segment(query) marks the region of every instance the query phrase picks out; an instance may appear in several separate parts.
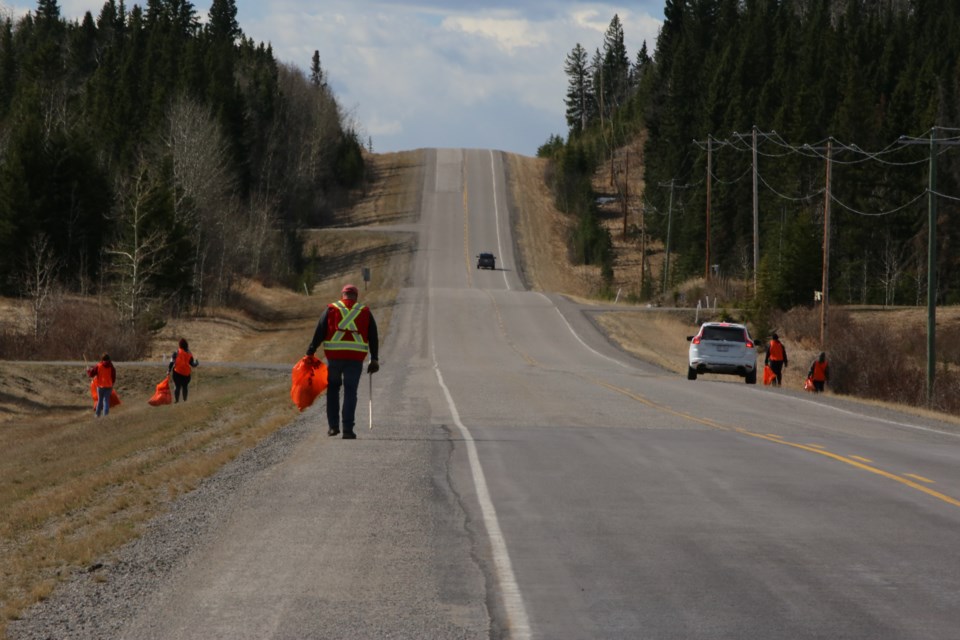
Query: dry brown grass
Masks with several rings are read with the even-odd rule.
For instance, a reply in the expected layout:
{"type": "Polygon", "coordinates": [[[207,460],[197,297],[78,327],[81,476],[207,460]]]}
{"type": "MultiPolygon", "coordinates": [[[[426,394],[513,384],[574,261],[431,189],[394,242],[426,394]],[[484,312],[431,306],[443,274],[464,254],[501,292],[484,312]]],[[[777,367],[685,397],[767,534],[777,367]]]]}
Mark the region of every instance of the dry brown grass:
{"type": "Polygon", "coordinates": [[[215,369],[198,370],[189,403],[155,408],[146,403],[153,384],[165,375],[161,368],[118,365],[118,379],[126,381],[121,404],[106,418],[94,419],[90,402],[70,411],[60,410],[33,419],[8,421],[0,431],[0,448],[6,453],[0,461],[0,511],[5,515],[0,527],[1,574],[0,595],[5,618],[14,618],[22,608],[46,596],[58,579],[73,569],[89,565],[95,558],[136,537],[142,524],[162,511],[168,502],[292,419],[297,410],[288,401],[286,376],[215,369]]]}
{"type": "MultiPolygon", "coordinates": [[[[210,310],[204,317],[170,320],[149,350],[149,360],[160,365],[183,335],[202,364],[195,372],[189,403],[153,408],[146,401],[165,374],[165,367],[119,364],[117,389],[123,403],[106,418],[94,419],[84,367],[0,364],[0,569],[0,637],[5,637],[6,621],[18,617],[25,607],[49,596],[61,578],[136,537],[144,523],[163,511],[169,503],[241,453],[290,422],[298,413],[289,398],[289,375],[209,364],[215,362],[295,363],[303,354],[324,305],[337,297],[346,279],[360,285],[362,299],[374,310],[382,336],[388,339],[392,304],[407,275],[412,238],[403,232],[338,229],[307,232],[307,240],[322,256],[319,278],[310,295],[255,283],[246,283],[239,308],[210,310]],[[359,274],[361,266],[371,267],[372,277],[366,289],[359,274]]],[[[373,157],[380,179],[355,209],[339,213],[338,222],[343,225],[410,222],[417,211],[422,172],[420,152],[373,157]]],[[[0,304],[0,317],[21,322],[21,304],[0,304]]]]}
{"type": "Polygon", "coordinates": [[[545,183],[546,160],[509,154],[505,154],[505,166],[508,173],[508,184],[511,209],[515,217],[515,241],[520,251],[519,257],[527,284],[537,291],[559,292],[587,298],[600,290],[601,282],[599,266],[573,266],[568,259],[568,241],[573,223],[570,217],[557,210],[553,203],[553,198],[545,183]]]}

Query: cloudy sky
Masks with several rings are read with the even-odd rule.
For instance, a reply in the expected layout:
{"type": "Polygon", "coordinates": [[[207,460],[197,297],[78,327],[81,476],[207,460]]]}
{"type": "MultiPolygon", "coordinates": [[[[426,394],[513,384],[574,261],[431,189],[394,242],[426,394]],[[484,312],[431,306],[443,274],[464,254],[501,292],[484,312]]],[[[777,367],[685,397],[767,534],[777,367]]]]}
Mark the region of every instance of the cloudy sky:
{"type": "MultiPolygon", "coordinates": [[[[577,42],[590,52],[602,46],[603,35],[615,13],[623,23],[626,45],[632,62],[644,40],[652,54],[663,15],[664,0],[633,0],[619,5],[565,0],[237,0],[238,22],[247,37],[272,44],[276,59],[308,69],[313,52],[319,51],[321,63],[340,102],[365,137],[372,139],[375,152],[385,152],[426,147],[494,148],[533,156],[551,134],[567,135],[563,103],[567,80],[563,71],[564,59],[577,42]]],[[[68,18],[80,18],[86,10],[97,16],[104,0],[60,0],[61,13],[68,18]]],[[[36,9],[36,2],[21,0],[5,3],[16,12],[36,9]]],[[[199,13],[205,16],[211,2],[207,0],[192,0],[199,13]]],[[[128,6],[147,3],[127,0],[128,6]]]]}

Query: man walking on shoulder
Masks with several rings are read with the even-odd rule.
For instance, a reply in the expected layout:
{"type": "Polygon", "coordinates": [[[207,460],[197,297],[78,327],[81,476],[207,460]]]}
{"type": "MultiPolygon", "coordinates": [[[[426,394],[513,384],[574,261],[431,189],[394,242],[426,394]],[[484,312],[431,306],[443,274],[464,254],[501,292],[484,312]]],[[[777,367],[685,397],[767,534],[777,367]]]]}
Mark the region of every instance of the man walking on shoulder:
{"type": "Polygon", "coordinates": [[[340,435],[342,426],[343,439],[355,439],[354,425],[359,383],[363,372],[363,362],[369,353],[371,359],[366,372],[373,374],[379,370],[378,356],[379,344],[377,326],[372,313],[367,306],[358,302],[358,290],[356,286],[349,284],[342,288],[341,299],[328,305],[320,319],[306,354],[312,356],[322,344],[327,361],[328,375],[327,408],[328,436],[340,435]],[[342,387],[343,391],[342,414],[340,404],[340,391],[342,387]]]}

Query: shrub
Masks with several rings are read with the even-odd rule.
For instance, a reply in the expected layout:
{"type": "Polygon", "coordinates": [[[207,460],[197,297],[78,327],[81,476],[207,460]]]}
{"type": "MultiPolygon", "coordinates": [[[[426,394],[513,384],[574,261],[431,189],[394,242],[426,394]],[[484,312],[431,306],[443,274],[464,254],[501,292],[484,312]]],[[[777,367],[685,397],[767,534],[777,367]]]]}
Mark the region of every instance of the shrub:
{"type": "Polygon", "coordinates": [[[132,326],[122,322],[113,308],[70,299],[50,311],[50,316],[46,331],[37,338],[31,333],[21,333],[13,329],[9,329],[0,334],[0,358],[12,360],[80,360],[95,361],[106,351],[114,361],[141,359],[148,350],[151,333],[146,325],[132,326]]]}

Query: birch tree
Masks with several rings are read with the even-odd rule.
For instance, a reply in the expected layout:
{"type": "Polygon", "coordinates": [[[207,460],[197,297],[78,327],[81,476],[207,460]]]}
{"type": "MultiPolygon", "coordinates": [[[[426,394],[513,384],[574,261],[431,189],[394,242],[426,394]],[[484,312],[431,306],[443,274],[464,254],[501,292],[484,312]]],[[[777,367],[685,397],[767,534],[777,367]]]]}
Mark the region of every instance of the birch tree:
{"type": "Polygon", "coordinates": [[[40,338],[45,332],[49,323],[49,317],[48,310],[59,296],[57,277],[60,267],[60,261],[56,258],[48,236],[41,232],[31,241],[21,280],[21,289],[23,294],[30,299],[33,324],[34,338],[40,338]]]}
{"type": "Polygon", "coordinates": [[[225,241],[222,232],[234,207],[231,195],[235,187],[235,181],[231,171],[229,146],[218,124],[209,109],[181,95],[168,109],[162,140],[162,157],[170,158],[173,183],[173,210],[174,224],[183,225],[189,232],[194,246],[192,287],[195,306],[199,308],[204,304],[206,294],[205,277],[209,275],[219,281],[219,277],[207,270],[230,260],[229,256],[216,254],[232,253],[237,249],[225,241]]]}
{"type": "Polygon", "coordinates": [[[135,171],[117,190],[118,202],[115,219],[118,229],[118,238],[106,252],[111,258],[111,270],[116,279],[116,300],[121,316],[125,321],[133,323],[140,319],[154,290],[150,280],[159,275],[163,269],[164,253],[167,248],[167,236],[158,220],[165,199],[169,202],[169,191],[142,156],[135,171]]]}

